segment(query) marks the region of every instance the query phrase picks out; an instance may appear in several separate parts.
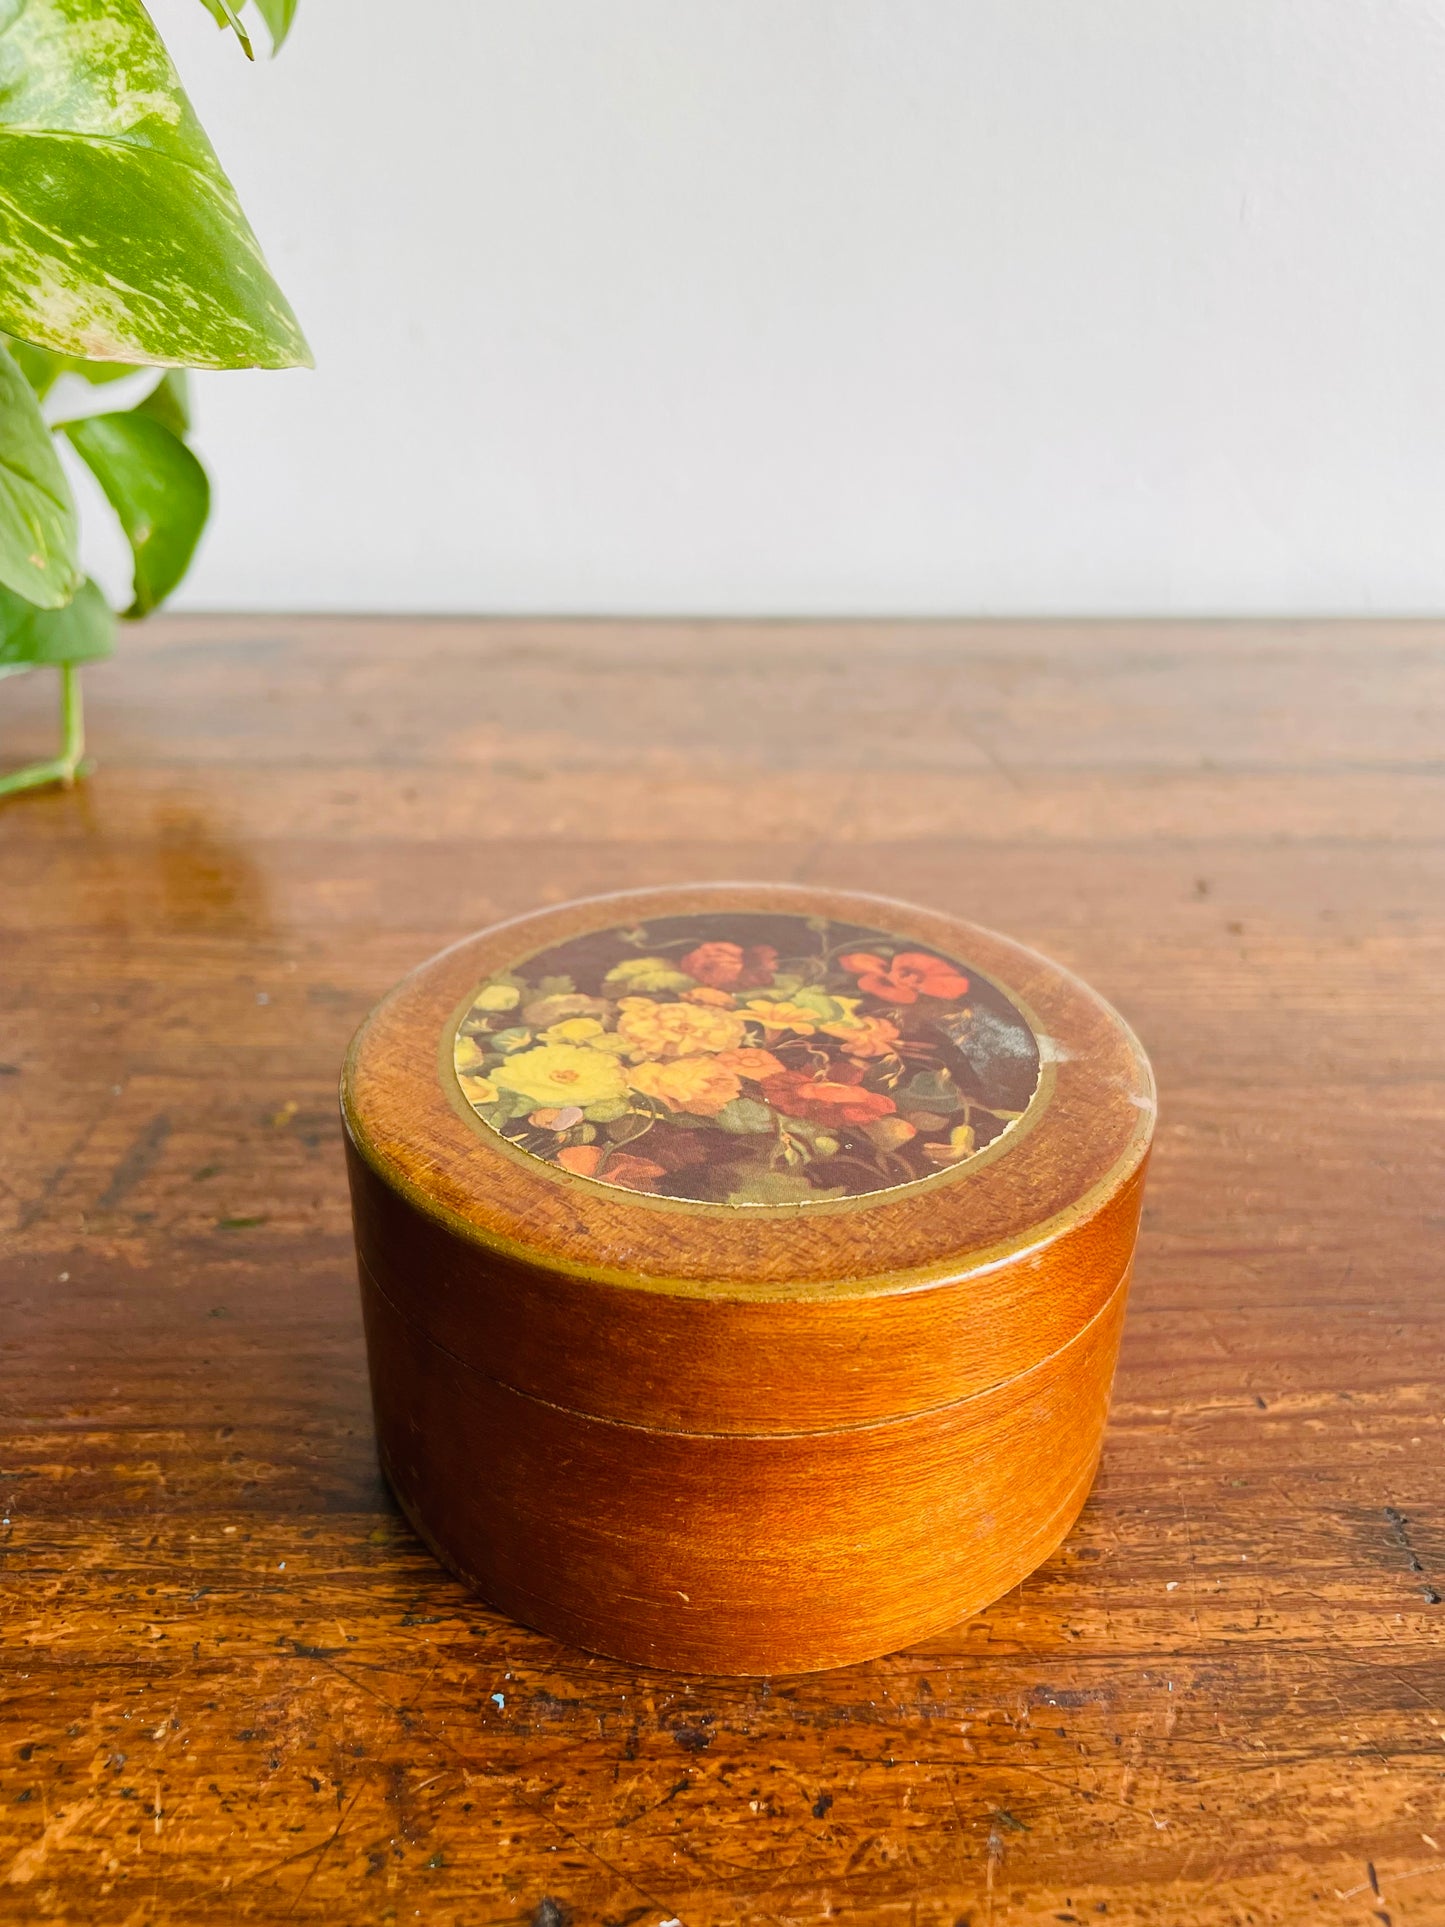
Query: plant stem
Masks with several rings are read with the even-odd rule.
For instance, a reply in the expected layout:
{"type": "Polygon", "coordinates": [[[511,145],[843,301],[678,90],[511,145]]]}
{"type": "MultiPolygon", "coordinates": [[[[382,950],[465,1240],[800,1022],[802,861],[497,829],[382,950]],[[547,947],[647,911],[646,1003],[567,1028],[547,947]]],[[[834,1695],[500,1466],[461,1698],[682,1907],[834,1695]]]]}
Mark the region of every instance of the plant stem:
{"type": "Polygon", "coordinates": [[[84,758],[84,729],[80,669],[78,664],[67,662],[59,665],[60,690],[61,751],[58,756],[25,766],[0,778],[0,797],[57,782],[69,788],[89,767],[84,758]]]}

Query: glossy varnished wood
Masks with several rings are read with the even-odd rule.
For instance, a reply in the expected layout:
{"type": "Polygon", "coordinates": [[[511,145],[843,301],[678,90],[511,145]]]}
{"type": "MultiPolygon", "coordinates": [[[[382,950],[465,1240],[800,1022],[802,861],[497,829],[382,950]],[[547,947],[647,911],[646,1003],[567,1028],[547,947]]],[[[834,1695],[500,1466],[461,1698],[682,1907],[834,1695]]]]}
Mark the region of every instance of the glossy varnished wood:
{"type": "Polygon", "coordinates": [[[610,1657],[709,1674],[791,1673],[885,1655],[993,1602],[1052,1552],[1083,1502],[1097,1460],[1116,1359],[1156,1102],[1148,1066],[1126,1025],[1070,973],[999,935],[919,907],[813,887],[733,884],[616,893],[534,913],[464,940],[416,969],[369,1017],[350,1048],[341,1093],[381,1459],[402,1509],[448,1565],[524,1623],[610,1657]],[[1027,1009],[1044,1061],[1032,1102],[985,1156],[919,1182],[809,1207],[702,1205],[586,1182],[507,1145],[465,1105],[448,1060],[456,1010],[490,974],[580,932],[697,914],[700,935],[751,909],[882,929],[964,960],[1027,1009]]]}
{"type": "Polygon", "coordinates": [[[351,1136],[383,1182],[444,1213],[464,1235],[527,1261],[674,1294],[801,1299],[898,1290],[1056,1241],[1130,1183],[1147,1153],[1154,1117],[1152,1081],[1137,1045],[1115,1013],[1071,974],[1007,938],[927,909],[855,894],[746,883],[624,893],[572,903],[465,939],[416,969],[372,1013],[350,1051],[342,1096],[351,1136]],[[533,1157],[499,1154],[493,1135],[477,1128],[437,1075],[436,1050],[460,997],[519,953],[598,926],[693,910],[718,917],[744,907],[822,913],[838,921],[880,921],[914,941],[950,947],[1021,1000],[1044,1044],[1046,1089],[1016,1128],[975,1163],[916,1184],[811,1208],[768,1213],[764,1233],[757,1212],[645,1198],[617,1188],[564,1182],[533,1157]]]}
{"type": "MultiPolygon", "coordinates": [[[[1445,1914],[1440,1223],[1443,638],[1431,625],[752,628],[174,621],[90,677],[92,730],[105,764],[88,791],[32,798],[0,814],[3,1202],[4,1731],[0,1738],[0,1917],[9,1920],[686,1922],[1112,1922],[1430,1927],[1445,1914]],[[460,930],[588,891],[742,873],[881,891],[1003,927],[1077,969],[1135,1021],[1159,1072],[1163,1113],[1100,1481],[1063,1546],[1021,1589],[910,1654],[799,1680],[704,1682],[585,1659],[477,1607],[391,1509],[376,1469],[333,1088],[344,1042],[381,990],[460,930]]],[[[50,691],[5,685],[0,747],[19,759],[50,730],[50,691]]]]}
{"type": "Polygon", "coordinates": [[[932,1411],[837,1430],[704,1434],[617,1423],[533,1398],[468,1367],[423,1336],[363,1273],[363,1294],[382,1461],[401,1503],[429,1543],[491,1602],[586,1649],[648,1665],[739,1675],[819,1669],[889,1652],[992,1602],[1052,1553],[1082,1506],[1096,1467],[1128,1288],[1123,1279],[1095,1317],[1056,1352],[996,1387],[932,1411]]]}

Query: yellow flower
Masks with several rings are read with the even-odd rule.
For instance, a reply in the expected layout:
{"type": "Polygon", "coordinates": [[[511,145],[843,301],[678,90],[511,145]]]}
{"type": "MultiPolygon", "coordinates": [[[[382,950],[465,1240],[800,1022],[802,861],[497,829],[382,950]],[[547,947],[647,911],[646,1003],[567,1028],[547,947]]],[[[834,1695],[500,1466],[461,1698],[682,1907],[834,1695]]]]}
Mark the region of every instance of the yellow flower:
{"type": "Polygon", "coordinates": [[[628,1080],[634,1089],[659,1100],[674,1112],[681,1111],[704,1117],[713,1117],[741,1093],[741,1084],[735,1073],[722,1067],[712,1057],[692,1057],[663,1062],[643,1062],[628,1072],[628,1080]]]}
{"type": "Polygon", "coordinates": [[[479,1071],[485,1062],[484,1053],[474,1039],[468,1035],[457,1035],[454,1045],[454,1066],[459,1076],[467,1073],[479,1071]]]}
{"type": "Polygon", "coordinates": [[[459,1075],[459,1082],[464,1094],[472,1105],[479,1106],[495,1102],[499,1094],[495,1085],[483,1076],[459,1075]]]}
{"type": "Polygon", "coordinates": [[[746,1027],[741,1013],[685,1002],[657,1003],[646,997],[629,996],[621,999],[618,1032],[635,1058],[681,1058],[736,1048],[744,1041],[746,1027]]]}
{"type": "Polygon", "coordinates": [[[592,1016],[604,1020],[609,1014],[612,1006],[605,1000],[580,993],[558,993],[534,999],[528,1002],[521,1013],[523,1022],[535,1029],[541,1030],[565,1019],[578,1016],[592,1016]]]}
{"type": "Polygon", "coordinates": [[[760,1082],[767,1078],[783,1074],[787,1066],[770,1051],[757,1047],[745,1047],[719,1054],[717,1061],[724,1067],[737,1073],[743,1078],[760,1082]]]}
{"type": "Polygon", "coordinates": [[[665,958],[656,957],[627,958],[609,970],[604,980],[605,986],[613,990],[644,991],[682,990],[692,987],[694,980],[665,958]]]}
{"type": "Polygon", "coordinates": [[[543,1041],[548,1044],[571,1044],[609,1053],[617,1054],[626,1050],[626,1043],[614,1033],[609,1033],[601,1022],[591,1017],[573,1017],[553,1024],[541,1033],[543,1041]]]}
{"type": "Polygon", "coordinates": [[[844,1020],[822,1025],[823,1031],[840,1039],[845,1053],[855,1057],[877,1057],[892,1054],[899,1036],[898,1027],[879,1016],[851,1017],[844,1020]]]}
{"type": "Polygon", "coordinates": [[[486,986],[475,997],[473,1008],[489,1012],[500,1012],[514,1009],[520,1001],[520,992],[516,986],[498,983],[486,986]]]}
{"type": "Polygon", "coordinates": [[[820,1027],[820,1013],[794,1002],[762,999],[748,999],[746,1014],[763,1025],[769,1033],[792,1031],[800,1035],[812,1035],[820,1027]]]}
{"type": "Polygon", "coordinates": [[[975,1134],[972,1126],[960,1125],[951,1129],[946,1144],[925,1143],[923,1147],[925,1154],[932,1163],[944,1166],[958,1163],[972,1155],[975,1149],[975,1134]]]}
{"type": "Polygon", "coordinates": [[[607,1104],[625,1098],[626,1084],[616,1058],[581,1045],[558,1043],[542,1045],[507,1058],[494,1072],[494,1082],[504,1090],[515,1091],[532,1100],[536,1106],[558,1108],[607,1104]]]}

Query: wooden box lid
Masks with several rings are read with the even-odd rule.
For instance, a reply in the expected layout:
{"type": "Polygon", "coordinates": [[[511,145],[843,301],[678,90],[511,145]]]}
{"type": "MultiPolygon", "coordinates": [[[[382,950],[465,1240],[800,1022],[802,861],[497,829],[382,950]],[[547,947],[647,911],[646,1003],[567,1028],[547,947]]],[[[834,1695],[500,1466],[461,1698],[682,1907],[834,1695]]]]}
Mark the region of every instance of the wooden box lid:
{"type": "Polygon", "coordinates": [[[355,1038],[342,1079],[361,1267],[396,1312],[457,1359],[512,1389],[596,1417],[689,1432],[762,1433],[842,1427],[938,1408],[1009,1380],[1058,1350],[1108,1305],[1129,1266],[1154,1115],[1152,1076],[1140,1046],[1116,1012],[1070,973],[999,934],[876,897],[780,886],[719,885],[635,892],[565,904],[482,931],[420,967],[377,1007],[355,1038]]]}

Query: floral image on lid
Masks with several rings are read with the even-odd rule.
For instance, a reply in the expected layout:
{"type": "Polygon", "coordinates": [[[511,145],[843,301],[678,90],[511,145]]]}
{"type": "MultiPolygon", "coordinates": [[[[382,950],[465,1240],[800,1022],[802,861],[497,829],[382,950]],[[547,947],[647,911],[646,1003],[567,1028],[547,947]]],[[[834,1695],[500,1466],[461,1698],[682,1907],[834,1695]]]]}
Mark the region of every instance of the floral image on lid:
{"type": "Polygon", "coordinates": [[[572,937],[495,975],[478,988],[454,1035],[452,1057],[458,1085],[475,1115],[517,1148],[574,1175],[636,1192],[716,1204],[794,1205],[890,1190],[964,1164],[995,1141],[1024,1113],[1039,1081],[1040,1057],[1033,1030],[1001,990],[958,959],[880,930],[790,914],[723,910],[666,917],[572,937]]]}

